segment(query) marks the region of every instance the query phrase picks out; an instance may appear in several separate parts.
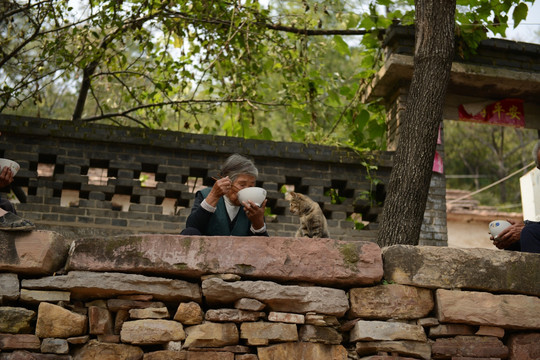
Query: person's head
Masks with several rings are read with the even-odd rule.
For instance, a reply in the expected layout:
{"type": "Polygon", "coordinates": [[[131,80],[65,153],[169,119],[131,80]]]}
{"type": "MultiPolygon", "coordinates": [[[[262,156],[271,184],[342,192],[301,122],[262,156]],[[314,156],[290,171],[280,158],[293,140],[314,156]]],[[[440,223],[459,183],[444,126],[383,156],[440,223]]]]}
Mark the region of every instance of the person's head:
{"type": "Polygon", "coordinates": [[[258,171],[253,162],[249,159],[239,154],[233,154],[226,159],[221,168],[220,175],[223,177],[229,176],[230,180],[234,182],[238,176],[242,174],[249,175],[255,178],[255,181],[258,176],[258,171]]]}
{"type": "Polygon", "coordinates": [[[228,157],[222,166],[220,174],[223,178],[227,176],[231,179],[233,186],[231,190],[226,196],[236,205],[240,205],[237,198],[237,192],[242,189],[248,187],[252,187],[256,185],[256,180],[258,176],[258,171],[254,164],[250,159],[238,154],[234,154],[228,157]]]}
{"type": "Polygon", "coordinates": [[[538,140],[535,145],[533,149],[533,157],[536,164],[536,167],[540,169],[540,153],[539,155],[540,149],[540,140],[538,140]]]}

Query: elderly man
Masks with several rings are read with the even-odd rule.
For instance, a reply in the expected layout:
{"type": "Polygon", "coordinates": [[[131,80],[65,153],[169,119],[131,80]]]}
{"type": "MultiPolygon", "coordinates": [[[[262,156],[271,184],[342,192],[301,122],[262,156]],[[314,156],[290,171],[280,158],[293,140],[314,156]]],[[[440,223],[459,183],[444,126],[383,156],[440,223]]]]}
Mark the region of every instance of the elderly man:
{"type": "Polygon", "coordinates": [[[196,193],[194,205],[186,223],[186,227],[180,234],[187,235],[262,236],[268,236],[264,219],[266,200],[259,206],[251,201],[240,204],[237,194],[239,190],[256,185],[258,171],[252,161],[238,154],[233,154],[224,163],[220,173],[220,177],[211,188],[204,189],[196,193]]]}
{"type": "MultiPolygon", "coordinates": [[[[497,248],[502,249],[534,253],[540,253],[540,222],[527,220],[524,222],[517,223],[510,221],[512,225],[502,231],[495,240],[492,236],[491,239],[497,248]]],[[[540,170],[540,140],[535,145],[533,151],[533,155],[536,165],[540,170]]]]}

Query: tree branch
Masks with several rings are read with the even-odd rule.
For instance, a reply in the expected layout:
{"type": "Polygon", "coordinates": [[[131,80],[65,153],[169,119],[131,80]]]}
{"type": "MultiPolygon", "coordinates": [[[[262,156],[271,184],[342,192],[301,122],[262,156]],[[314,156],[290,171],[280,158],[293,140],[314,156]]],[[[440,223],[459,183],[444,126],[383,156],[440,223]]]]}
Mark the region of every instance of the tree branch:
{"type": "Polygon", "coordinates": [[[31,42],[39,35],[40,35],[40,28],[42,24],[39,24],[32,35],[19,44],[14,50],[9,53],[4,53],[2,50],[2,57],[0,60],[0,68],[2,68],[6,62],[7,62],[18,54],[25,46],[31,42]]]}
{"type": "Polygon", "coordinates": [[[383,32],[386,30],[384,29],[320,29],[303,29],[292,27],[275,24],[267,23],[256,23],[264,26],[268,29],[303,35],[312,36],[344,35],[365,35],[376,31],[383,32]]]}
{"type": "Polygon", "coordinates": [[[187,104],[191,105],[195,103],[202,104],[209,104],[232,103],[247,103],[251,105],[254,104],[269,106],[282,106],[286,104],[274,104],[258,102],[243,98],[238,99],[209,99],[201,100],[193,99],[181,100],[166,102],[155,103],[151,104],[143,104],[120,112],[103,114],[101,115],[90,117],[80,119],[80,121],[89,122],[112,118],[117,117],[127,117],[132,120],[136,120],[134,118],[128,115],[129,114],[135,111],[151,108],[167,106],[187,104]]]}
{"type": "Polygon", "coordinates": [[[154,18],[157,14],[151,14],[146,16],[126,22],[104,38],[101,42],[99,48],[102,52],[99,57],[90,62],[83,70],[83,76],[80,89],[79,94],[72,117],[72,121],[81,121],[82,113],[83,113],[87,97],[91,84],[91,79],[97,68],[105,50],[114,39],[116,35],[129,26],[141,24],[150,19],[154,18]]]}
{"type": "Polygon", "coordinates": [[[12,3],[9,5],[14,5],[11,10],[5,11],[0,18],[1,19],[5,19],[7,18],[15,15],[22,12],[25,12],[33,8],[38,7],[44,4],[49,3],[52,1],[50,0],[46,0],[32,4],[30,2],[23,6],[19,6],[21,5],[16,3],[12,3]]]}
{"type": "MultiPolygon", "coordinates": [[[[365,35],[376,31],[384,33],[385,29],[308,29],[304,29],[270,23],[263,21],[255,21],[254,24],[272,30],[310,36],[348,35],[365,35]]],[[[230,26],[233,24],[229,21],[213,18],[203,19],[195,18],[185,13],[179,12],[170,12],[169,14],[174,16],[191,22],[195,22],[212,24],[230,26]]]]}

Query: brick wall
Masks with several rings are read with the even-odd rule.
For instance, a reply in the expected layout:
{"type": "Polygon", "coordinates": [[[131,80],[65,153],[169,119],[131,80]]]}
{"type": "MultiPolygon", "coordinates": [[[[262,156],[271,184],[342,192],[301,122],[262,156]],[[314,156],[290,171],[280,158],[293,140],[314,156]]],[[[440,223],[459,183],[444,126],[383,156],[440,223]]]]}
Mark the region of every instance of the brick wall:
{"type": "MultiPolygon", "coordinates": [[[[71,122],[1,115],[0,120],[0,156],[17,161],[21,166],[13,187],[21,203],[16,205],[19,214],[35,222],[39,228],[57,231],[69,237],[108,235],[127,232],[179,233],[183,228],[193,202],[194,192],[199,188],[213,185],[212,176],[216,176],[223,161],[232,153],[237,152],[252,157],[260,173],[257,184],[268,191],[268,205],[272,214],[266,218],[270,234],[276,236],[294,236],[299,223],[298,218],[290,214],[285,194],[281,192],[282,186],[308,195],[320,204],[327,218],[332,239],[375,240],[378,224],[378,216],[381,212],[385,186],[391,170],[391,152],[381,152],[359,155],[349,149],[293,143],[266,141],[135,128],[122,128],[91,124],[75,124],[71,122]],[[341,204],[333,203],[329,193],[329,189],[336,189],[341,199],[341,204]],[[364,229],[355,231],[351,216],[366,223],[364,229]],[[363,160],[378,167],[368,175],[363,160]]],[[[443,205],[428,204],[421,243],[425,245],[446,245],[446,216],[444,209],[444,185],[434,179],[430,193],[439,195],[429,200],[443,201],[443,205]]]]}
{"type": "Polygon", "coordinates": [[[121,128],[90,124],[75,124],[71,122],[18,117],[2,115],[0,122],[1,131],[0,156],[17,161],[21,166],[13,186],[22,203],[15,205],[21,215],[35,222],[39,228],[55,230],[73,236],[135,232],[177,233],[183,228],[193,202],[195,189],[213,184],[212,176],[216,176],[224,159],[232,153],[237,152],[253,158],[260,172],[257,184],[268,190],[268,206],[273,214],[267,218],[270,234],[278,236],[294,236],[299,220],[288,212],[288,201],[280,190],[283,186],[308,195],[322,206],[334,238],[375,239],[382,198],[379,194],[387,181],[391,167],[391,153],[375,153],[361,156],[347,149],[291,143],[249,140],[238,138],[211,136],[135,128],[121,128]],[[371,182],[365,168],[361,163],[364,159],[379,167],[369,175],[382,183],[378,187],[371,182]],[[354,230],[352,221],[346,219],[355,213],[368,225],[363,231],[354,230]],[[339,204],[333,203],[327,192],[335,188],[344,200],[339,204]]]}

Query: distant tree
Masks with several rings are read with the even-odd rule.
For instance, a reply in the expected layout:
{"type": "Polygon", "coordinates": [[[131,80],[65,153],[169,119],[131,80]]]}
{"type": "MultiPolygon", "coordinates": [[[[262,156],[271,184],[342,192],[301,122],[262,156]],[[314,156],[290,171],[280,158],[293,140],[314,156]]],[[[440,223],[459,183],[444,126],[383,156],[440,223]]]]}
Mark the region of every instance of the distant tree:
{"type": "MultiPolygon", "coordinates": [[[[449,179],[446,185],[455,188],[477,190],[501,179],[532,162],[531,151],[534,143],[537,139],[537,130],[531,130],[455,121],[445,121],[445,169],[447,174],[476,175],[476,178],[460,179],[449,179]]],[[[519,202],[520,198],[519,182],[516,178],[503,182],[487,192],[488,196],[479,195],[478,199],[486,199],[488,205],[498,205],[510,202],[519,202]]],[[[521,175],[530,170],[529,168],[521,175]]]]}
{"type": "MultiPolygon", "coordinates": [[[[1,48],[0,75],[4,85],[0,90],[0,111],[55,114],[43,105],[59,103],[50,100],[51,90],[65,90],[70,102],[72,121],[112,122],[122,125],[135,125],[151,127],[175,127],[190,131],[269,139],[274,138],[266,121],[273,118],[275,132],[292,139],[304,141],[331,141],[363,147],[382,146],[384,123],[381,107],[360,103],[363,79],[376,73],[378,59],[373,49],[363,54],[349,47],[342,37],[382,31],[391,21],[376,14],[374,6],[367,14],[354,14],[340,1],[325,5],[283,1],[276,6],[264,8],[257,1],[231,2],[217,0],[205,2],[175,1],[83,1],[75,3],[62,0],[6,1],[1,4],[9,9],[0,15],[1,48]],[[287,124],[285,133],[274,112],[287,124]],[[354,131],[342,130],[352,126],[354,131]]],[[[64,115],[68,107],[64,106],[57,112],[64,115]]]]}

